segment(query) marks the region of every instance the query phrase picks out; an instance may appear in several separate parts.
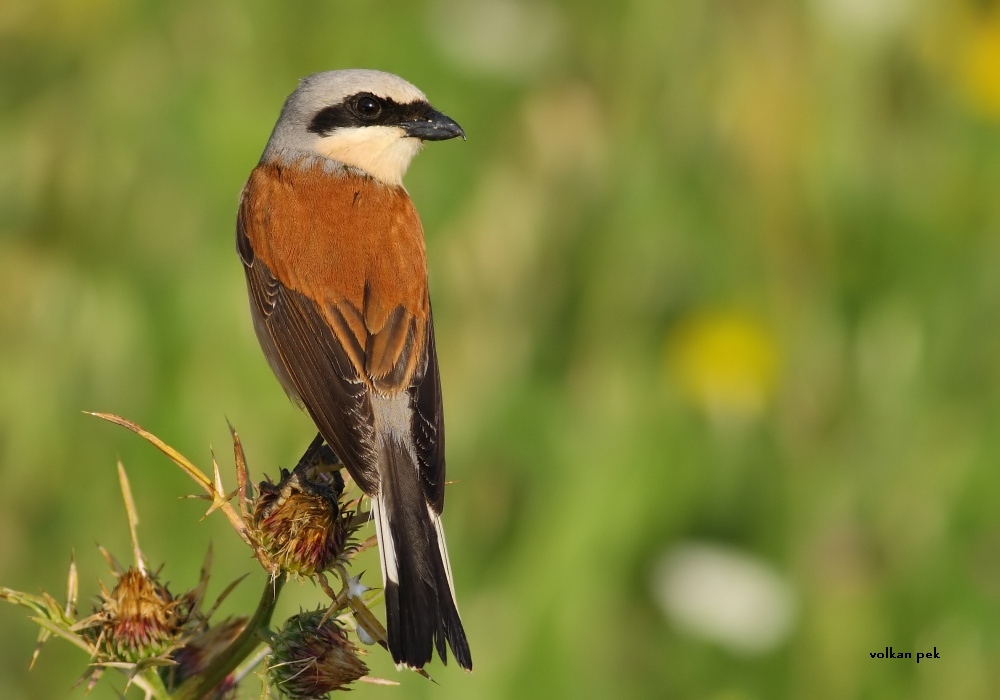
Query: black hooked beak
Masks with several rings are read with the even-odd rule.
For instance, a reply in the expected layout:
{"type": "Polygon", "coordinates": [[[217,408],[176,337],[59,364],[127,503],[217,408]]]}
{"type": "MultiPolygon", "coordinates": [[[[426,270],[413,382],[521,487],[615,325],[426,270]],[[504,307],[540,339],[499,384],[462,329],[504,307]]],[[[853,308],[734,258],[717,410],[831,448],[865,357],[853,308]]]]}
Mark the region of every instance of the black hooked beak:
{"type": "Polygon", "coordinates": [[[464,131],[460,125],[449,117],[428,106],[412,119],[407,120],[400,124],[408,136],[418,138],[425,141],[438,141],[461,137],[465,140],[466,136],[464,131]]]}

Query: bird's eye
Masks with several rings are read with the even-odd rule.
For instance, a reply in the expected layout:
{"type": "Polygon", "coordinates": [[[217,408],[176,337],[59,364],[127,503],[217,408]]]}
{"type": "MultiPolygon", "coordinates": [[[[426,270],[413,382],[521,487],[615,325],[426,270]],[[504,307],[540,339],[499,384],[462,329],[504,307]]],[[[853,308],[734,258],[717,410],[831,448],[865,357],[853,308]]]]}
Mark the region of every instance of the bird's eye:
{"type": "Polygon", "coordinates": [[[378,100],[370,95],[361,95],[354,101],[354,110],[360,118],[367,120],[372,120],[377,118],[382,112],[382,106],[378,100]]]}

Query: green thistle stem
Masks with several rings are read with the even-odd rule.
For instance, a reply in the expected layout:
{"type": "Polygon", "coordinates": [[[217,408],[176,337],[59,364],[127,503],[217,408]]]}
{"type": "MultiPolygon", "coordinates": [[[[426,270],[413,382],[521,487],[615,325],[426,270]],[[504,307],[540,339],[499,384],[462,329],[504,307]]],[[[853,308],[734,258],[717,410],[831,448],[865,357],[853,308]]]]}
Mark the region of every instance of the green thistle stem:
{"type": "Polygon", "coordinates": [[[155,668],[153,668],[141,674],[141,678],[150,686],[149,690],[156,700],[171,700],[171,696],[162,679],[155,668]]]}
{"type": "Polygon", "coordinates": [[[262,597],[255,613],[241,634],[222,652],[213,661],[205,671],[186,680],[171,697],[175,700],[198,700],[207,696],[254,651],[268,633],[271,618],[280,592],[286,580],[286,575],[283,571],[273,581],[269,580],[265,585],[262,597]]]}

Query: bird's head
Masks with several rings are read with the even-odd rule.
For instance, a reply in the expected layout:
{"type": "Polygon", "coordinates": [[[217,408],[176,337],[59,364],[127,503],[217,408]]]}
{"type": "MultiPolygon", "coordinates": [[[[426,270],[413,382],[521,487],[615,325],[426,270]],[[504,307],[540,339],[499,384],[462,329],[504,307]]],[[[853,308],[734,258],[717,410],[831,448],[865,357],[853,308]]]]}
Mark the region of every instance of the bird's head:
{"type": "Polygon", "coordinates": [[[396,75],[375,70],[349,69],[318,73],[302,79],[297,89],[288,97],[264,153],[263,160],[298,158],[318,155],[358,169],[387,184],[399,185],[406,170],[424,141],[465,137],[464,131],[455,121],[431,107],[423,93],[414,86],[396,75]]]}

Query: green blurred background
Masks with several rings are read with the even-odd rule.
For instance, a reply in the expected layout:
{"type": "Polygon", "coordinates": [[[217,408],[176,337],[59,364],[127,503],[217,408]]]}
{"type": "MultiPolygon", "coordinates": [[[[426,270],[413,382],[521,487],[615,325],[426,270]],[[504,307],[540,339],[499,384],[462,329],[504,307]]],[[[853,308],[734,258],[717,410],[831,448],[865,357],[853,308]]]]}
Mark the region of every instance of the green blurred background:
{"type": "MultiPolygon", "coordinates": [[[[402,682],[401,690],[358,685],[357,698],[996,698],[1000,691],[1000,3],[987,0],[705,0],[610,2],[455,0],[345,2],[4,0],[0,14],[0,585],[61,596],[71,551],[77,552],[85,610],[109,575],[95,542],[128,561],[128,539],[113,465],[120,455],[132,478],[144,549],[176,592],[193,586],[209,539],[217,554],[210,598],[242,572],[252,573],[223,608],[227,614],[251,608],[265,579],[218,514],[198,523],[204,503],[179,500],[193,485],[138,437],[80,413],[97,409],[131,417],[207,468],[213,446],[228,479],[232,463],[225,418],[239,427],[255,474],[291,465],[312,436],[311,424],[283,397],[254,340],[232,234],[237,197],[285,98],[302,74],[339,67],[368,66],[403,74],[466,128],[470,140],[428,146],[406,179],[425,223],[448,422],[449,493],[446,520],[459,597],[475,658],[475,673],[434,666],[439,686],[394,670],[383,653],[368,655],[374,673],[402,682]],[[725,547],[770,572],[787,622],[768,642],[751,624],[749,645],[688,623],[662,603],[667,553],[686,542],[725,547]],[[869,658],[887,645],[911,653],[936,646],[942,658],[919,664],[869,658]]],[[[0,605],[0,698],[82,697],[72,685],[87,659],[64,641],[51,642],[28,673],[35,628],[21,609],[0,605]]],[[[286,588],[285,614],[323,599],[309,583],[286,588]]],[[[738,598],[739,576],[725,576],[718,606],[738,598]]],[[[117,678],[90,697],[116,698],[117,678]]]]}

